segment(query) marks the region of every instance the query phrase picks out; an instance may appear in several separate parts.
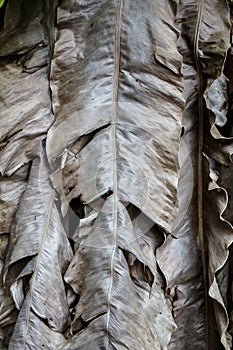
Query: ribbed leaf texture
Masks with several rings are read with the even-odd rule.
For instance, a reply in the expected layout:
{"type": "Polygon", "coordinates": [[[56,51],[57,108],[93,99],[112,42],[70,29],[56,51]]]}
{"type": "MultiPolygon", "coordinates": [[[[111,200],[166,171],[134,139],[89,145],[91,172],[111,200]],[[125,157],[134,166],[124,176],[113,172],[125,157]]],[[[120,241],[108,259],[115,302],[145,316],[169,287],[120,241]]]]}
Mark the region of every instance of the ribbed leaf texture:
{"type": "Polygon", "coordinates": [[[161,350],[191,350],[195,349],[232,350],[233,320],[232,282],[233,278],[233,215],[232,165],[233,141],[232,117],[233,67],[231,43],[231,1],[219,0],[90,0],[49,0],[7,0],[0,9],[0,245],[0,348],[4,350],[82,350],[114,349],[161,350]]]}

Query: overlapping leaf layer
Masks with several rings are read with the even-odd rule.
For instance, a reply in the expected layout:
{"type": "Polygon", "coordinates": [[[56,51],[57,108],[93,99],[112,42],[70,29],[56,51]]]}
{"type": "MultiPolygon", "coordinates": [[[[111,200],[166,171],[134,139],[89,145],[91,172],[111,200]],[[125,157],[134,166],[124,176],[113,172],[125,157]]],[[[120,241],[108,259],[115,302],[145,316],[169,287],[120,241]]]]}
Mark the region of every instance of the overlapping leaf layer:
{"type": "Polygon", "coordinates": [[[233,196],[231,187],[232,173],[231,156],[233,152],[232,131],[232,54],[230,46],[231,3],[221,0],[144,0],[79,0],[49,1],[7,0],[0,10],[0,79],[1,83],[0,104],[0,244],[1,273],[0,290],[0,348],[10,350],[135,349],[139,350],[160,349],[232,349],[232,286],[233,196]]]}

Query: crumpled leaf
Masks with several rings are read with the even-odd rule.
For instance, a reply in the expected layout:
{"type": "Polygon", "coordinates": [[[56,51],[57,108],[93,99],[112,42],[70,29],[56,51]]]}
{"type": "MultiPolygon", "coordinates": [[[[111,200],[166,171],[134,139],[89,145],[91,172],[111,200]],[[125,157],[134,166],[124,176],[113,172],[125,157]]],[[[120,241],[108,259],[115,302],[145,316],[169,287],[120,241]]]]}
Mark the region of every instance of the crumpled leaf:
{"type": "Polygon", "coordinates": [[[44,18],[44,11],[43,7],[46,2],[42,0],[37,1],[17,0],[8,0],[6,9],[4,17],[4,30],[0,34],[0,57],[24,53],[29,51],[33,48],[37,46],[41,43],[46,43],[47,40],[45,28],[43,28],[42,22],[44,18]]]}
{"type": "MultiPolygon", "coordinates": [[[[53,120],[49,92],[49,53],[47,27],[50,16],[48,9],[50,4],[45,1],[30,1],[22,0],[18,1],[8,0],[1,12],[0,57],[0,78],[1,82],[0,103],[0,222],[1,244],[3,237],[6,244],[2,244],[1,271],[4,266],[8,240],[12,222],[19,204],[22,194],[26,188],[31,161],[37,156],[41,141],[45,138],[47,131],[53,120]]],[[[1,347],[8,345],[16,320],[18,313],[10,293],[10,289],[3,286],[1,272],[0,289],[0,319],[1,347]]],[[[22,267],[21,260],[14,267],[16,275],[22,267]]],[[[25,293],[25,283],[23,287],[25,293]]],[[[21,295],[22,300],[25,295],[21,295]]],[[[23,284],[21,279],[19,283],[23,284]]]]}
{"type": "MultiPolygon", "coordinates": [[[[4,258],[1,253],[0,264],[0,343],[1,349],[6,349],[9,342],[18,314],[13,300],[9,292],[5,290],[2,282],[3,276],[4,258]]],[[[6,247],[7,242],[8,244],[8,237],[5,235],[0,235],[0,245],[3,255],[5,255],[6,247]]]]}
{"type": "Polygon", "coordinates": [[[0,234],[9,233],[10,231],[11,225],[22,194],[26,188],[30,166],[29,164],[28,164],[18,169],[11,177],[4,176],[0,178],[0,234]]]}
{"type": "Polygon", "coordinates": [[[49,181],[49,168],[42,150],[41,154],[33,161],[26,190],[22,197],[16,215],[16,219],[12,230],[6,263],[5,282],[6,286],[11,286],[11,290],[16,306],[20,309],[18,318],[9,345],[9,349],[16,349],[20,347],[26,349],[36,349],[40,348],[53,349],[65,339],[63,334],[70,322],[69,309],[67,302],[63,276],[73,255],[70,245],[59,218],[59,214],[55,202],[55,195],[49,181]],[[21,266],[21,272],[17,273],[21,266]]]}
{"type": "Polygon", "coordinates": [[[180,210],[172,231],[172,236],[169,236],[163,246],[158,249],[158,262],[166,277],[168,290],[173,300],[174,313],[177,329],[173,334],[168,349],[207,349],[229,349],[226,331],[228,323],[226,310],[216,276],[225,263],[228,255],[228,248],[233,238],[231,225],[224,220],[222,216],[227,204],[226,192],[216,184],[218,176],[216,172],[214,180],[210,178],[209,172],[214,170],[205,165],[204,152],[223,164],[230,159],[229,154],[232,147],[229,142],[228,148],[214,138],[214,130],[225,125],[227,121],[226,79],[222,72],[226,53],[229,46],[229,33],[230,29],[229,10],[226,2],[218,1],[197,2],[191,1],[181,1],[178,10],[177,23],[182,35],[179,41],[178,46],[184,60],[183,67],[185,90],[186,105],[183,115],[184,134],[181,141],[180,154],[181,175],[179,181],[179,190],[178,195],[180,210]],[[192,314],[192,322],[189,321],[192,314]],[[215,184],[214,188],[210,187],[215,184]]]}
{"type": "Polygon", "coordinates": [[[123,348],[128,349],[166,348],[175,326],[172,315],[170,300],[165,298],[163,281],[158,270],[154,252],[164,239],[164,232],[169,233],[176,214],[176,196],[178,173],[177,162],[180,128],[180,117],[183,105],[182,90],[181,59],[175,44],[179,34],[174,25],[175,2],[171,1],[117,1],[102,1],[98,2],[66,1],[58,8],[58,30],[51,70],[51,84],[55,121],[49,131],[46,146],[49,161],[54,170],[51,177],[54,187],[60,192],[63,215],[67,214],[69,202],[72,209],[77,202],[80,224],[73,236],[76,254],[66,274],[65,278],[79,297],[76,303],[75,314],[71,329],[71,339],[59,346],[63,349],[123,348]]]}
{"type": "Polygon", "coordinates": [[[209,191],[207,194],[207,198],[209,202],[207,227],[207,231],[209,255],[209,295],[220,304],[215,306],[215,315],[218,326],[221,332],[221,341],[227,350],[229,347],[228,342],[226,338],[226,334],[228,323],[227,306],[223,299],[225,299],[227,294],[222,296],[221,293],[221,285],[219,286],[216,272],[217,272],[223,267],[227,260],[229,253],[228,249],[233,241],[233,226],[228,221],[223,218],[223,214],[226,209],[228,200],[227,192],[222,188],[213,180],[209,184],[209,191]],[[220,231],[222,235],[218,235],[220,231]]]}
{"type": "Polygon", "coordinates": [[[55,10],[58,1],[8,0],[6,8],[3,30],[0,34],[0,77],[2,81],[0,155],[1,189],[1,203],[0,269],[2,275],[11,223],[20,202],[12,229],[5,270],[5,287],[0,280],[0,347],[4,349],[18,315],[9,349],[123,349],[231,349],[233,312],[232,287],[233,276],[231,163],[232,149],[232,90],[229,9],[226,1],[131,1],[127,0],[63,1],[58,11],[57,43],[53,54],[55,10]],[[52,188],[49,179],[50,171],[40,145],[53,121],[50,102],[49,67],[52,55],[51,85],[52,105],[56,119],[48,134],[47,149],[49,163],[53,167],[52,188]],[[179,140],[182,105],[182,73],[184,77],[186,107],[183,114],[183,137],[179,140]],[[31,166],[30,177],[26,188],[27,172],[31,166]],[[181,30],[178,45],[182,58],[175,45],[181,30]],[[175,28],[174,21],[178,4],[178,13],[175,28]],[[177,159],[179,146],[180,175],[177,159]],[[57,203],[54,188],[59,196],[57,203]],[[177,202],[177,177],[179,181],[177,202]],[[65,218],[60,219],[59,210],[65,218]]]}
{"type": "Polygon", "coordinates": [[[38,148],[41,140],[45,138],[46,133],[53,120],[50,99],[48,74],[49,76],[49,52],[47,31],[44,23],[47,19],[48,13],[44,11],[45,2],[43,0],[30,2],[23,0],[17,1],[9,0],[7,5],[4,23],[4,29],[0,34],[0,77],[1,81],[0,104],[0,118],[1,122],[0,135],[0,173],[6,175],[10,176],[23,165],[33,159],[37,155],[33,154],[32,149],[38,148]]]}

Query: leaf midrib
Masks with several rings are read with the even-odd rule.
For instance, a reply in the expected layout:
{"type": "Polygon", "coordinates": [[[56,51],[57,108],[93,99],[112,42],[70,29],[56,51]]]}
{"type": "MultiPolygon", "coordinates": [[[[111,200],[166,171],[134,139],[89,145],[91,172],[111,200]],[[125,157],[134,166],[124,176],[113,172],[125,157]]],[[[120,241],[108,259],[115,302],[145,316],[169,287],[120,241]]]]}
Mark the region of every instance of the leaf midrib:
{"type": "Polygon", "coordinates": [[[110,265],[110,280],[108,293],[107,306],[107,321],[106,328],[107,334],[106,349],[108,349],[110,340],[110,334],[109,330],[111,311],[111,298],[113,286],[114,264],[115,257],[117,246],[117,232],[118,212],[117,214],[118,206],[118,191],[117,168],[117,156],[116,133],[117,107],[119,85],[120,65],[121,36],[122,15],[123,5],[124,0],[117,0],[116,6],[116,10],[114,28],[114,66],[113,95],[112,102],[113,106],[112,117],[112,150],[113,172],[113,215],[114,213],[113,222],[113,248],[110,265]]]}
{"type": "Polygon", "coordinates": [[[36,277],[41,256],[43,249],[47,236],[49,228],[50,221],[51,219],[51,215],[54,203],[55,197],[55,192],[53,191],[51,195],[50,205],[49,207],[49,211],[47,214],[47,218],[45,224],[45,226],[42,237],[38,252],[38,254],[36,258],[36,262],[31,282],[31,285],[29,291],[29,304],[27,309],[26,318],[26,326],[23,339],[24,339],[23,348],[23,350],[25,350],[25,348],[27,337],[30,321],[30,315],[32,299],[32,293],[33,295],[35,277],[36,277]]]}
{"type": "Polygon", "coordinates": [[[204,90],[202,72],[200,59],[199,54],[199,40],[200,34],[203,15],[203,10],[204,0],[199,0],[198,3],[197,21],[195,29],[194,44],[194,57],[197,71],[198,87],[198,116],[199,120],[198,141],[198,201],[198,233],[200,245],[203,270],[204,289],[205,299],[205,338],[206,348],[209,348],[208,343],[209,343],[208,324],[208,272],[207,260],[206,251],[206,244],[204,234],[203,209],[203,189],[204,191],[203,182],[203,155],[204,119],[203,100],[203,96],[204,90]]]}

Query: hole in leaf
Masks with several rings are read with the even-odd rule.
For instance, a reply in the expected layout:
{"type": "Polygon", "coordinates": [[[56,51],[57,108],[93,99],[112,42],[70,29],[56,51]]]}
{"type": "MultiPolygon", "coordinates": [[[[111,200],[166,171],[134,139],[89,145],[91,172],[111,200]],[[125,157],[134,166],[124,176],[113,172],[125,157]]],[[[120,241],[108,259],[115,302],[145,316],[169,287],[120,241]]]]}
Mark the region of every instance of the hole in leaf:
{"type": "Polygon", "coordinates": [[[84,205],[81,200],[79,195],[79,197],[75,198],[73,198],[69,204],[72,210],[80,219],[84,218],[85,214],[84,209],[84,205]]]}

